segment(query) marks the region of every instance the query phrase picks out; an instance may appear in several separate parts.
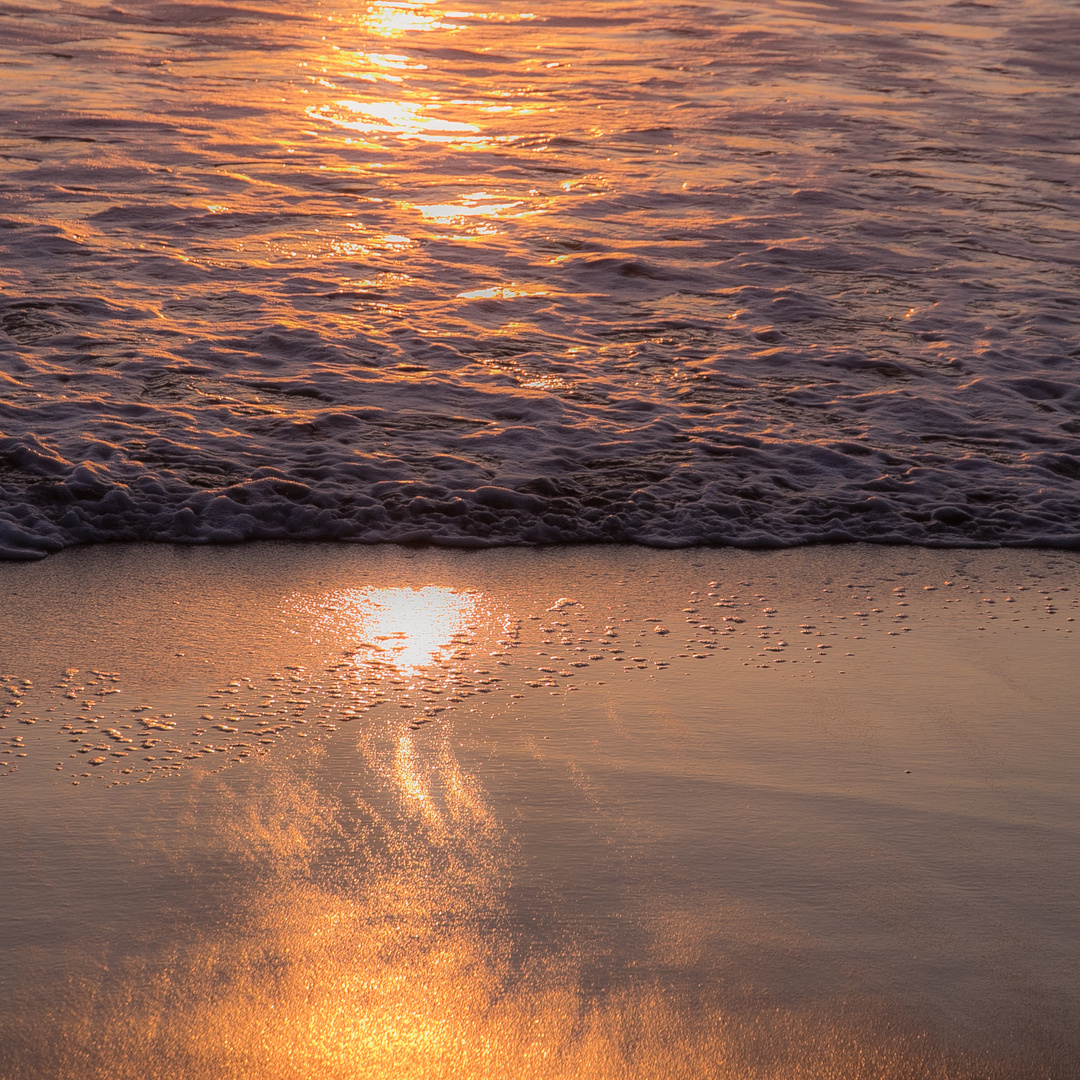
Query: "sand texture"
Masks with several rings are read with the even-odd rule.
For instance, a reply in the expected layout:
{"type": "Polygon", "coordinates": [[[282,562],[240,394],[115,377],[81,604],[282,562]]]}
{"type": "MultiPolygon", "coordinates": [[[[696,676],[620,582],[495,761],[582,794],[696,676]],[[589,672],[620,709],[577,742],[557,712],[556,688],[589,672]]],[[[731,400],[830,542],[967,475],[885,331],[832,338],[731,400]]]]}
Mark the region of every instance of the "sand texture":
{"type": "Polygon", "coordinates": [[[4,674],[0,952],[0,1076],[77,1078],[646,1077],[1061,1080],[1077,1075],[1080,857],[1075,655],[1080,566],[1071,555],[839,548],[773,554],[607,548],[473,553],[262,544],[241,548],[107,547],[2,568],[4,674]]]}

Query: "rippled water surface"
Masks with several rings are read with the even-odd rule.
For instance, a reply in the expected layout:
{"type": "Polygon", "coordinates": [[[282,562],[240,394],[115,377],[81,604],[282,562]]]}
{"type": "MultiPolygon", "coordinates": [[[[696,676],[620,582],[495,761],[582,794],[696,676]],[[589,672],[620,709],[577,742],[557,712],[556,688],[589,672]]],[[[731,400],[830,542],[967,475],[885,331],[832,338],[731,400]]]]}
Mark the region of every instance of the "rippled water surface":
{"type": "Polygon", "coordinates": [[[209,540],[267,537],[430,540],[459,544],[620,539],[654,544],[781,543],[850,538],[948,543],[1080,543],[1077,207],[1080,9],[1074,0],[651,3],[547,0],[527,10],[392,0],[354,4],[3,3],[0,16],[0,556],[29,558],[75,542],[123,538],[209,540]]]}

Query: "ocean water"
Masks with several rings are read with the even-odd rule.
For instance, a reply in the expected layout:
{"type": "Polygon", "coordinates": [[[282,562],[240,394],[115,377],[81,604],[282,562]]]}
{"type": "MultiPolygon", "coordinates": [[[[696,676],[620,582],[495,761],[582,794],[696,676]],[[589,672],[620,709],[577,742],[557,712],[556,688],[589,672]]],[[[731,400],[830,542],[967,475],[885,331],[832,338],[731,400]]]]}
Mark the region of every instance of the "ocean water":
{"type": "Polygon", "coordinates": [[[474,545],[612,540],[655,545],[782,545],[841,540],[967,545],[1080,545],[1079,230],[1080,5],[1073,0],[733,2],[487,2],[471,11],[454,2],[22,2],[0,7],[0,557],[33,558],[74,543],[130,539],[208,541],[290,537],[474,545]]]}

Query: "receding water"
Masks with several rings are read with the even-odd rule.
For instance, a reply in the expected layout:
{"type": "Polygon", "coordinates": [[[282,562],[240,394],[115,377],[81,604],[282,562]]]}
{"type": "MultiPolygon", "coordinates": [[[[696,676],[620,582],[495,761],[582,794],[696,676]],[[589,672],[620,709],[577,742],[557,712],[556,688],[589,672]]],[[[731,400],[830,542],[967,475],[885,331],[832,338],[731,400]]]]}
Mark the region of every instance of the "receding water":
{"type": "Polygon", "coordinates": [[[857,539],[960,544],[1080,544],[1077,217],[1080,8],[1074,0],[642,3],[593,1],[465,10],[423,0],[332,3],[25,3],[0,6],[0,557],[27,558],[85,540],[416,539],[463,545],[608,539],[663,545],[857,539]]]}

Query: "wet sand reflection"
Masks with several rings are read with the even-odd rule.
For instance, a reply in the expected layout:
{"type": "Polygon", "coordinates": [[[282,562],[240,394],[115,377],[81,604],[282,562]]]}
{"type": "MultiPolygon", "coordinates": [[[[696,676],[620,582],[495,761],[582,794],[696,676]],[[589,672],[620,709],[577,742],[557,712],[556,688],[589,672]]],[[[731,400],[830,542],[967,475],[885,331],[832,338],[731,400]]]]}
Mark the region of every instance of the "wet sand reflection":
{"type": "MultiPolygon", "coordinates": [[[[513,931],[507,900],[516,847],[446,743],[420,761],[406,736],[392,748],[370,740],[365,752],[370,800],[336,804],[288,768],[264,776],[262,790],[238,793],[210,776],[192,796],[199,808],[218,807],[211,827],[201,820],[197,843],[173,857],[192,872],[212,858],[249,866],[248,886],[230,896],[216,926],[170,934],[154,962],[121,955],[104,964],[73,965],[65,987],[51,987],[46,1000],[26,993],[0,1033],[9,1053],[4,1075],[11,1078],[244,1077],[289,1078],[704,1077],[916,1078],[930,1080],[974,1076],[980,1064],[901,1026],[873,1002],[816,1010],[763,1005],[763,995],[753,989],[702,985],[690,951],[681,980],[618,968],[586,934],[561,947],[513,931]],[[583,972],[608,967],[602,986],[583,972]]],[[[700,932],[675,920],[656,945],[678,959],[680,939],[700,932]]],[[[1018,1076],[988,1066],[978,1076],[1018,1076]]]]}
{"type": "Polygon", "coordinates": [[[714,1077],[718,1080],[1071,1080],[1077,1058],[1075,973],[1078,858],[1072,698],[1064,681],[1079,601],[1074,557],[930,552],[669,553],[634,551],[455,553],[272,547],[254,549],[81,551],[17,572],[41,597],[33,628],[9,632],[4,731],[15,756],[0,789],[6,836],[0,863],[0,1075],[5,1080],[136,1078],[714,1077]],[[72,783],[82,745],[107,735],[116,764],[72,783]],[[185,753],[220,731],[260,747],[247,758],[185,753]],[[69,597],[77,580],[92,614],[72,630],[69,597]],[[125,774],[142,756],[169,763],[167,773],[125,774]],[[141,727],[155,736],[148,755],[127,747],[141,727]],[[186,619],[162,630],[162,605],[186,619]]]}

